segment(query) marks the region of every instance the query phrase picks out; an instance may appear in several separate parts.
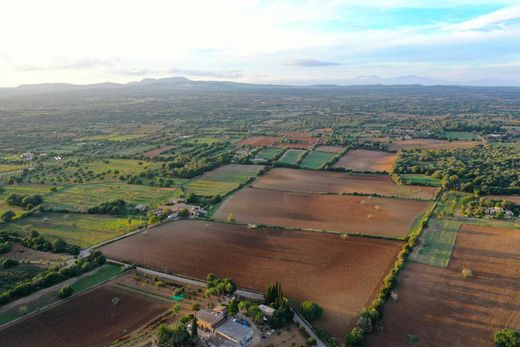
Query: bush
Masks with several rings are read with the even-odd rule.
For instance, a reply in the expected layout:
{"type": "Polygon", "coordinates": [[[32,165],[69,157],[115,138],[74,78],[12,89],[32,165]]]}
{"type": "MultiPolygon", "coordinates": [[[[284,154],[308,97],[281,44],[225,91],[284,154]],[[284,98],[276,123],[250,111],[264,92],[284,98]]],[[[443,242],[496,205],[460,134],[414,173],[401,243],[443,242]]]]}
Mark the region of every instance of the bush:
{"type": "Polygon", "coordinates": [[[497,347],[520,347],[520,332],[510,329],[503,329],[496,332],[493,337],[494,343],[495,343],[497,347]]]}
{"type": "Polygon", "coordinates": [[[58,293],[58,296],[62,299],[69,297],[73,294],[73,289],[71,286],[67,285],[67,286],[62,287],[58,293]]]}
{"type": "Polygon", "coordinates": [[[2,261],[2,266],[5,268],[11,268],[17,266],[19,264],[18,260],[7,258],[2,261]]]}
{"type": "Polygon", "coordinates": [[[321,318],[323,314],[323,309],[317,304],[311,301],[304,301],[300,306],[300,308],[301,312],[305,319],[309,321],[309,322],[313,322],[321,318]]]}

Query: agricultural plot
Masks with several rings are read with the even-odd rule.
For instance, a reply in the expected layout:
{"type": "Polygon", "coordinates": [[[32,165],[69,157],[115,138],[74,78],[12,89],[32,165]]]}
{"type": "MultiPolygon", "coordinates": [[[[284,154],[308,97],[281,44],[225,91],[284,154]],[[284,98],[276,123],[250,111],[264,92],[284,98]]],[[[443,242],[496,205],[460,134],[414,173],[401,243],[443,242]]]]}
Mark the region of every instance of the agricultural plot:
{"type": "Polygon", "coordinates": [[[478,145],[483,143],[480,141],[450,141],[446,140],[426,139],[414,139],[410,140],[398,140],[390,143],[388,149],[396,151],[403,149],[417,148],[420,149],[445,149],[466,148],[470,148],[478,145]]]}
{"type": "Polygon", "coordinates": [[[363,305],[372,300],[401,246],[402,242],[360,238],[350,238],[344,239],[337,235],[309,232],[299,232],[265,228],[249,229],[245,226],[223,223],[199,221],[180,221],[165,224],[103,247],[101,251],[109,257],[195,278],[205,278],[208,273],[215,273],[218,277],[232,277],[240,287],[263,291],[267,285],[280,280],[287,296],[296,301],[312,300],[324,307],[324,317],[316,324],[340,340],[352,325],[363,305]]]}
{"type": "Polygon", "coordinates": [[[171,307],[167,303],[119,290],[107,284],[94,290],[83,294],[63,304],[37,314],[21,321],[12,326],[0,330],[0,339],[5,346],[59,346],[63,345],[70,346],[106,346],[127,333],[140,327],[171,307]]]}
{"type": "Polygon", "coordinates": [[[22,281],[29,280],[41,272],[45,271],[46,267],[39,265],[21,264],[15,267],[9,268],[0,267],[0,292],[13,287],[18,283],[22,281]]]}
{"type": "Polygon", "coordinates": [[[465,131],[445,131],[444,134],[449,140],[458,140],[469,141],[477,139],[477,137],[474,133],[465,131]]]}
{"type": "Polygon", "coordinates": [[[257,176],[258,174],[264,167],[260,165],[250,165],[230,164],[205,173],[201,176],[192,180],[182,186],[186,192],[204,196],[212,196],[219,195],[223,196],[236,189],[242,184],[257,176]]]}
{"type": "Polygon", "coordinates": [[[164,146],[157,148],[146,151],[143,155],[148,158],[153,158],[157,156],[166,151],[167,151],[174,147],[172,146],[164,146]]]}
{"type": "Polygon", "coordinates": [[[434,187],[441,187],[442,183],[440,179],[434,178],[426,175],[416,174],[404,174],[399,176],[404,184],[409,185],[414,185],[434,187]]]}
{"type": "Polygon", "coordinates": [[[277,142],[279,138],[275,136],[250,136],[235,143],[235,145],[240,146],[244,146],[242,145],[249,146],[257,147],[268,146],[272,146],[277,142]]]}
{"type": "Polygon", "coordinates": [[[272,160],[277,156],[283,151],[283,149],[277,148],[263,148],[257,153],[256,157],[259,158],[267,160],[272,160]]]}
{"type": "Polygon", "coordinates": [[[281,157],[277,162],[282,164],[295,165],[296,165],[300,157],[305,151],[305,150],[292,149],[288,149],[281,157]]]}
{"type": "Polygon", "coordinates": [[[460,226],[460,222],[444,219],[430,218],[428,222],[428,227],[424,229],[421,235],[419,243],[410,258],[415,261],[431,265],[442,267],[447,267],[450,259],[457,235],[458,230],[460,226]]]}
{"type": "Polygon", "coordinates": [[[516,204],[520,204],[520,195],[488,195],[490,196],[486,196],[486,198],[497,200],[503,200],[510,201],[516,204]]]}
{"type": "Polygon", "coordinates": [[[15,164],[0,164],[0,173],[14,172],[17,171],[23,170],[23,169],[28,167],[27,165],[15,164]]]}
{"type": "Polygon", "coordinates": [[[96,206],[103,202],[119,199],[122,199],[131,204],[142,204],[151,207],[156,207],[167,202],[176,195],[176,191],[166,188],[159,188],[140,185],[132,185],[123,183],[111,182],[101,183],[83,184],[70,186],[50,194],[45,197],[45,206],[50,209],[61,211],[65,210],[71,212],[86,212],[88,208],[96,206]]]}
{"type": "Polygon", "coordinates": [[[29,234],[31,230],[35,230],[45,237],[51,240],[61,238],[68,243],[84,247],[88,247],[127,233],[137,228],[141,225],[142,221],[134,218],[122,218],[104,215],[76,214],[44,213],[38,215],[22,218],[5,225],[5,229],[9,231],[14,231],[24,236],[29,234]]]}
{"type": "Polygon", "coordinates": [[[263,189],[246,188],[239,191],[223,202],[213,218],[226,220],[231,213],[237,222],[262,224],[276,226],[355,233],[393,237],[402,237],[406,235],[416,220],[431,203],[427,201],[396,199],[347,195],[315,194],[275,191],[263,189]]]}
{"type": "Polygon", "coordinates": [[[344,147],[334,146],[330,146],[322,145],[322,146],[315,147],[317,151],[333,153],[337,154],[344,150],[344,147]]]}
{"type": "Polygon", "coordinates": [[[7,185],[2,187],[4,190],[4,192],[0,194],[0,215],[9,210],[15,212],[17,217],[21,216],[24,211],[26,211],[22,208],[17,206],[10,206],[6,201],[7,197],[11,194],[34,195],[36,194],[44,196],[49,193],[50,193],[52,186],[44,185],[7,185]]]}
{"type": "Polygon", "coordinates": [[[358,194],[366,194],[364,195],[376,194],[380,196],[427,200],[432,199],[437,189],[429,187],[408,186],[396,184],[389,176],[381,175],[350,174],[341,172],[323,171],[304,170],[281,168],[276,168],[270,170],[253,183],[253,187],[258,188],[285,191],[315,193],[358,194]]]}
{"type": "Polygon", "coordinates": [[[349,169],[353,171],[364,172],[368,171],[373,172],[391,172],[393,164],[397,155],[385,152],[360,149],[355,150],[350,150],[335,163],[333,167],[349,169]]]}
{"type": "Polygon", "coordinates": [[[520,284],[517,280],[520,276],[520,233],[516,230],[498,228],[463,225],[458,232],[452,258],[447,268],[434,267],[419,263],[411,263],[399,274],[395,291],[400,299],[387,302],[384,309],[383,329],[378,330],[369,337],[367,346],[408,346],[411,335],[419,346],[491,346],[493,333],[502,328],[520,329],[520,308],[517,304],[520,300],[520,284]],[[465,278],[461,273],[464,268],[471,271],[471,277],[465,278]]]}
{"type": "Polygon", "coordinates": [[[300,164],[301,169],[302,168],[313,169],[319,169],[322,165],[326,163],[335,156],[335,153],[316,151],[318,150],[314,150],[309,152],[300,164]]]}

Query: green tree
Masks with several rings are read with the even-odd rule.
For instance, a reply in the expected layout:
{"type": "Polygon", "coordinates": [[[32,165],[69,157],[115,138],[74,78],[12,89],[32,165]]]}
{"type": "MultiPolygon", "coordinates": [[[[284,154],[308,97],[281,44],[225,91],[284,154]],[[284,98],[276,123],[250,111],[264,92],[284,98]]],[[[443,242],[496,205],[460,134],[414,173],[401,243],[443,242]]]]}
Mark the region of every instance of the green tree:
{"type": "Polygon", "coordinates": [[[311,301],[305,301],[301,303],[300,308],[302,314],[308,322],[313,322],[321,318],[323,314],[323,309],[317,304],[311,301]]]}
{"type": "Polygon", "coordinates": [[[16,215],[16,213],[10,210],[6,211],[0,216],[0,219],[4,222],[8,222],[12,221],[12,220],[16,215]]]}
{"type": "Polygon", "coordinates": [[[198,337],[198,325],[196,316],[193,316],[192,323],[191,332],[191,336],[193,340],[196,340],[198,337]]]}
{"type": "Polygon", "coordinates": [[[497,347],[520,347],[520,332],[510,329],[503,329],[496,332],[493,337],[494,343],[495,343],[497,347]]]}
{"type": "Polygon", "coordinates": [[[157,337],[158,347],[187,347],[192,346],[191,336],[190,335],[185,324],[179,323],[172,327],[162,324],[159,328],[157,337]]]}

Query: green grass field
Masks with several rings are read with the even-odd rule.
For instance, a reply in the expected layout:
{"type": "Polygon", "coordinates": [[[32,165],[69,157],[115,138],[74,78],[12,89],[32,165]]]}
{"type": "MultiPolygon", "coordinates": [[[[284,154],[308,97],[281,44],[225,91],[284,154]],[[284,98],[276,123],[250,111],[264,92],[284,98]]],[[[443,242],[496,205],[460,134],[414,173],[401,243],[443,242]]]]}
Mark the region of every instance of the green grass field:
{"type": "Polygon", "coordinates": [[[23,218],[4,225],[5,230],[18,232],[23,236],[28,235],[31,230],[35,230],[50,240],[60,238],[64,239],[66,242],[84,247],[88,247],[111,239],[129,232],[137,228],[141,225],[141,220],[134,218],[121,218],[112,216],[100,215],[78,214],[50,213],[45,213],[37,215],[23,218]]]}
{"type": "Polygon", "coordinates": [[[71,286],[73,289],[75,294],[79,293],[115,277],[123,272],[122,267],[117,265],[110,264],[106,264],[99,268],[96,272],[91,275],[81,278],[72,284],[71,286]]]}
{"type": "Polygon", "coordinates": [[[441,186],[441,180],[426,175],[414,174],[407,174],[403,175],[400,175],[401,178],[403,183],[407,185],[418,185],[422,186],[439,187],[441,186]]]}
{"type": "Polygon", "coordinates": [[[25,168],[29,167],[28,165],[14,164],[0,164],[0,173],[12,172],[22,170],[25,168]]]}
{"type": "Polygon", "coordinates": [[[314,169],[319,169],[322,165],[328,161],[336,155],[336,153],[323,152],[319,151],[311,151],[303,160],[300,165],[301,168],[314,169]]]}
{"type": "Polygon", "coordinates": [[[411,256],[412,260],[423,263],[440,267],[447,267],[450,259],[454,244],[456,240],[456,236],[461,223],[455,221],[443,219],[430,218],[428,222],[428,227],[424,229],[421,235],[422,244],[411,256]]]}
{"type": "Polygon", "coordinates": [[[239,187],[239,185],[247,182],[252,177],[256,177],[258,174],[264,167],[260,165],[245,165],[231,164],[219,168],[206,173],[199,177],[190,181],[184,185],[185,191],[188,193],[192,193],[203,196],[209,196],[218,195],[223,196],[239,187]]]}
{"type": "Polygon", "coordinates": [[[256,156],[256,157],[261,158],[267,160],[271,160],[273,159],[283,151],[283,149],[277,148],[263,148],[265,149],[261,149],[256,156]]]}
{"type": "Polygon", "coordinates": [[[63,188],[45,196],[45,207],[56,210],[66,210],[72,212],[85,212],[90,207],[96,206],[103,202],[118,199],[122,199],[131,204],[143,204],[152,207],[156,207],[167,202],[177,195],[175,190],[139,185],[133,185],[115,182],[102,182],[104,183],[81,184],[63,188]]]}
{"type": "Polygon", "coordinates": [[[288,149],[282,156],[278,161],[279,163],[291,165],[296,165],[299,158],[305,151],[306,150],[298,150],[288,149]]]}
{"type": "Polygon", "coordinates": [[[444,133],[450,141],[451,140],[459,140],[470,141],[476,138],[476,135],[470,132],[462,131],[445,131],[444,133]]]}

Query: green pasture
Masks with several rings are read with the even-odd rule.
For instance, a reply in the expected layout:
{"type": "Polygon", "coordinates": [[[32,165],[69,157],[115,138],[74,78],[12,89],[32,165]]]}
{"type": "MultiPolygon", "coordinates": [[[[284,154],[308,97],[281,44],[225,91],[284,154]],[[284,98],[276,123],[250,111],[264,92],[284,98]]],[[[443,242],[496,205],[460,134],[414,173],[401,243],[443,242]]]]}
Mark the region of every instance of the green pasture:
{"type": "Polygon", "coordinates": [[[69,186],[47,195],[44,199],[44,203],[46,207],[54,210],[66,210],[72,212],[86,212],[88,208],[96,206],[103,202],[119,199],[125,200],[129,204],[143,204],[152,207],[156,207],[167,202],[170,199],[176,196],[176,191],[170,189],[114,182],[102,182],[94,183],[80,184],[69,186]]]}
{"type": "Polygon", "coordinates": [[[282,156],[278,161],[279,163],[291,165],[296,165],[299,158],[305,151],[306,150],[298,150],[288,149],[282,156]]]}
{"type": "Polygon", "coordinates": [[[259,151],[256,156],[256,157],[268,160],[272,160],[273,159],[280,154],[283,150],[284,149],[277,148],[267,147],[269,148],[264,148],[259,151]]]}
{"type": "Polygon", "coordinates": [[[323,152],[319,151],[310,151],[306,157],[303,160],[300,165],[301,168],[314,169],[319,169],[322,165],[328,161],[336,155],[336,153],[323,152]]]}
{"type": "Polygon", "coordinates": [[[252,177],[256,177],[263,166],[257,165],[235,165],[231,164],[208,172],[197,178],[190,181],[183,186],[187,193],[192,193],[203,196],[213,196],[218,195],[223,196],[239,187],[239,185],[247,182],[252,177]]]}
{"type": "Polygon", "coordinates": [[[430,176],[418,174],[404,174],[400,176],[404,184],[409,185],[429,186],[430,187],[440,187],[441,185],[441,180],[439,179],[430,177],[430,176]]]}
{"type": "Polygon", "coordinates": [[[456,236],[461,223],[452,220],[433,218],[428,219],[428,227],[423,230],[420,238],[422,242],[415,252],[412,253],[411,258],[412,260],[423,263],[440,267],[447,267],[450,259],[454,244],[456,240],[456,236]]]}
{"type": "Polygon", "coordinates": [[[37,231],[46,238],[51,239],[63,238],[66,242],[84,247],[88,247],[114,238],[127,233],[141,226],[141,220],[131,217],[120,218],[115,216],[82,214],[48,213],[42,213],[32,216],[25,217],[4,225],[5,230],[16,232],[24,236],[29,234],[33,230],[37,231]]]}

